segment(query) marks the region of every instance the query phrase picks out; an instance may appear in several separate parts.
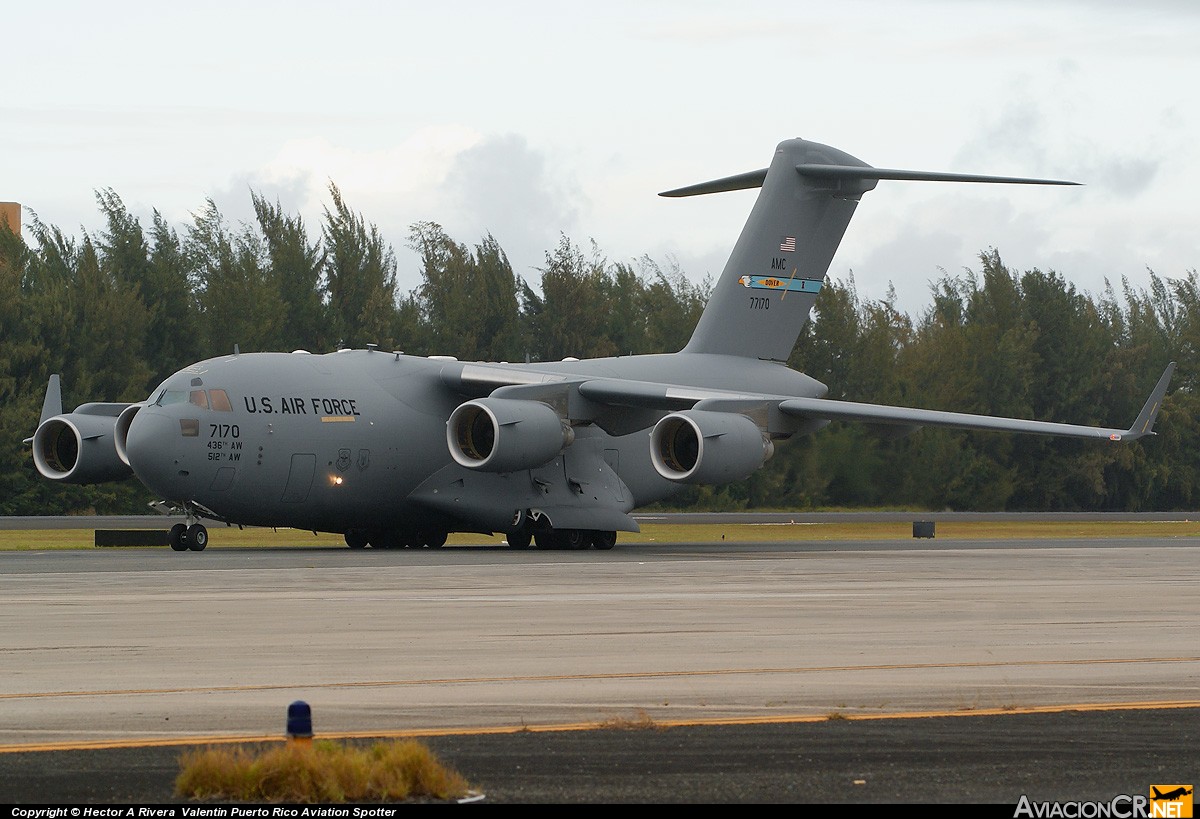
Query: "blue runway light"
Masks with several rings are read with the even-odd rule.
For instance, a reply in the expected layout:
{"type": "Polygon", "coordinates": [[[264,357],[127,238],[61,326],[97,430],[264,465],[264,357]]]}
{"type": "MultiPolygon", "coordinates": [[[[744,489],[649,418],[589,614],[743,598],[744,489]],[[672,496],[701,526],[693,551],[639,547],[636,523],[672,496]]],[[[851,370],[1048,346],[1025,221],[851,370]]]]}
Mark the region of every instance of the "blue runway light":
{"type": "Polygon", "coordinates": [[[286,733],[289,740],[311,740],[313,735],[310,705],[303,701],[298,700],[288,705],[286,733]]]}

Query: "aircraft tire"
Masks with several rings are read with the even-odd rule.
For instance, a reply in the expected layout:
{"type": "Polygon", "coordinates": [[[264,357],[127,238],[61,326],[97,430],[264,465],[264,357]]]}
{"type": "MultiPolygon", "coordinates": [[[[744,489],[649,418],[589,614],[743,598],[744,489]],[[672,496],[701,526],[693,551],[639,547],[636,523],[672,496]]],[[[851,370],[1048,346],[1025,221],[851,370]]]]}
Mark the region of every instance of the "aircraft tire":
{"type": "Polygon", "coordinates": [[[172,550],[177,551],[188,551],[187,532],[187,526],[182,523],[177,523],[170,528],[169,535],[169,540],[172,550]]]}
{"type": "Polygon", "coordinates": [[[519,549],[528,549],[532,541],[533,537],[531,533],[527,531],[522,531],[514,533],[507,534],[506,539],[510,548],[519,549]]]}
{"type": "Polygon", "coordinates": [[[609,550],[615,547],[617,539],[617,533],[613,531],[597,530],[592,532],[592,544],[595,549],[600,550],[609,550]]]}
{"type": "Polygon", "coordinates": [[[590,539],[586,530],[568,529],[556,529],[545,533],[539,533],[536,537],[538,548],[544,550],[548,549],[555,550],[576,550],[587,549],[590,545],[590,539]]]}
{"type": "Polygon", "coordinates": [[[373,548],[386,549],[393,549],[404,548],[409,545],[409,541],[402,532],[394,531],[381,532],[370,535],[369,540],[370,544],[373,548]]]}
{"type": "Polygon", "coordinates": [[[427,531],[422,534],[421,539],[426,547],[433,548],[440,548],[444,546],[448,537],[448,533],[440,530],[434,530],[432,531],[427,531]]]}
{"type": "Polygon", "coordinates": [[[362,531],[352,530],[345,533],[344,538],[349,548],[354,549],[362,549],[366,547],[367,543],[367,536],[362,531]]]}
{"type": "Polygon", "coordinates": [[[538,550],[555,550],[565,548],[564,542],[560,532],[556,529],[537,533],[534,537],[538,550]]]}
{"type": "Polygon", "coordinates": [[[190,550],[199,552],[204,550],[208,543],[208,533],[206,528],[203,524],[196,523],[187,528],[187,545],[190,550]]]}
{"type": "Polygon", "coordinates": [[[592,539],[589,532],[585,530],[571,529],[562,530],[563,548],[571,550],[587,550],[592,544],[592,539]]]}

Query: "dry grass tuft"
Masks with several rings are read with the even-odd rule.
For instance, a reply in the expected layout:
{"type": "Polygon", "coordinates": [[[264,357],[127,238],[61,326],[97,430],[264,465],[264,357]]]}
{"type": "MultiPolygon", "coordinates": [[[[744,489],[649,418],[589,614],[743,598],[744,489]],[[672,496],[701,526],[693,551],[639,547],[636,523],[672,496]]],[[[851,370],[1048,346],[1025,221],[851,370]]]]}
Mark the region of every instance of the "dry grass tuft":
{"type": "Polygon", "coordinates": [[[195,799],[227,799],[236,801],[311,803],[395,801],[423,799],[448,800],[467,796],[469,785],[461,775],[443,765],[426,746],[413,740],[374,743],[371,747],[346,746],[330,741],[253,747],[241,746],[214,747],[186,752],[181,758],[181,771],[175,782],[176,795],[195,799]]]}
{"type": "Polygon", "coordinates": [[[635,718],[614,717],[601,723],[600,727],[604,729],[629,730],[661,730],[662,726],[658,725],[649,714],[640,709],[635,718]]]}

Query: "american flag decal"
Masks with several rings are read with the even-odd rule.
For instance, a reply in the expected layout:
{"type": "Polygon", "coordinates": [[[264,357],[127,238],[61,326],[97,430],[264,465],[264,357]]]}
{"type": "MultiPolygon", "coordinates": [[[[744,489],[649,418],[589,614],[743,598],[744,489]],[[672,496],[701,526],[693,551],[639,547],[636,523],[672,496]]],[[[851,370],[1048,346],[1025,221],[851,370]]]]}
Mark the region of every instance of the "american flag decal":
{"type": "Polygon", "coordinates": [[[780,246],[780,252],[794,252],[796,249],[796,237],[783,237],[780,246]]]}

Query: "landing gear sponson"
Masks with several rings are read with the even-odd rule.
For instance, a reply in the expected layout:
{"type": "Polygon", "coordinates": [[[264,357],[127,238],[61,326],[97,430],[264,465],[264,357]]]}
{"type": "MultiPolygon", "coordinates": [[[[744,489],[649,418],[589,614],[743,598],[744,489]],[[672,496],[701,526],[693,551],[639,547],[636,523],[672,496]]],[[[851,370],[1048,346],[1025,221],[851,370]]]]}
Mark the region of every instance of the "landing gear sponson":
{"type": "Polygon", "coordinates": [[[407,548],[439,548],[445,545],[448,534],[444,529],[418,531],[403,531],[397,530],[383,531],[351,530],[345,533],[344,537],[348,546],[353,549],[362,549],[369,545],[374,548],[388,549],[407,548]]]}
{"type": "MultiPolygon", "coordinates": [[[[539,550],[578,550],[589,549],[608,550],[614,548],[617,538],[616,531],[567,529],[549,529],[533,533],[525,529],[505,536],[510,547],[516,549],[527,549],[535,540],[539,550]]],[[[353,549],[362,549],[368,546],[375,548],[439,548],[445,544],[448,534],[444,531],[403,533],[394,531],[386,532],[372,532],[365,530],[350,530],[344,534],[346,544],[353,549]]]]}

